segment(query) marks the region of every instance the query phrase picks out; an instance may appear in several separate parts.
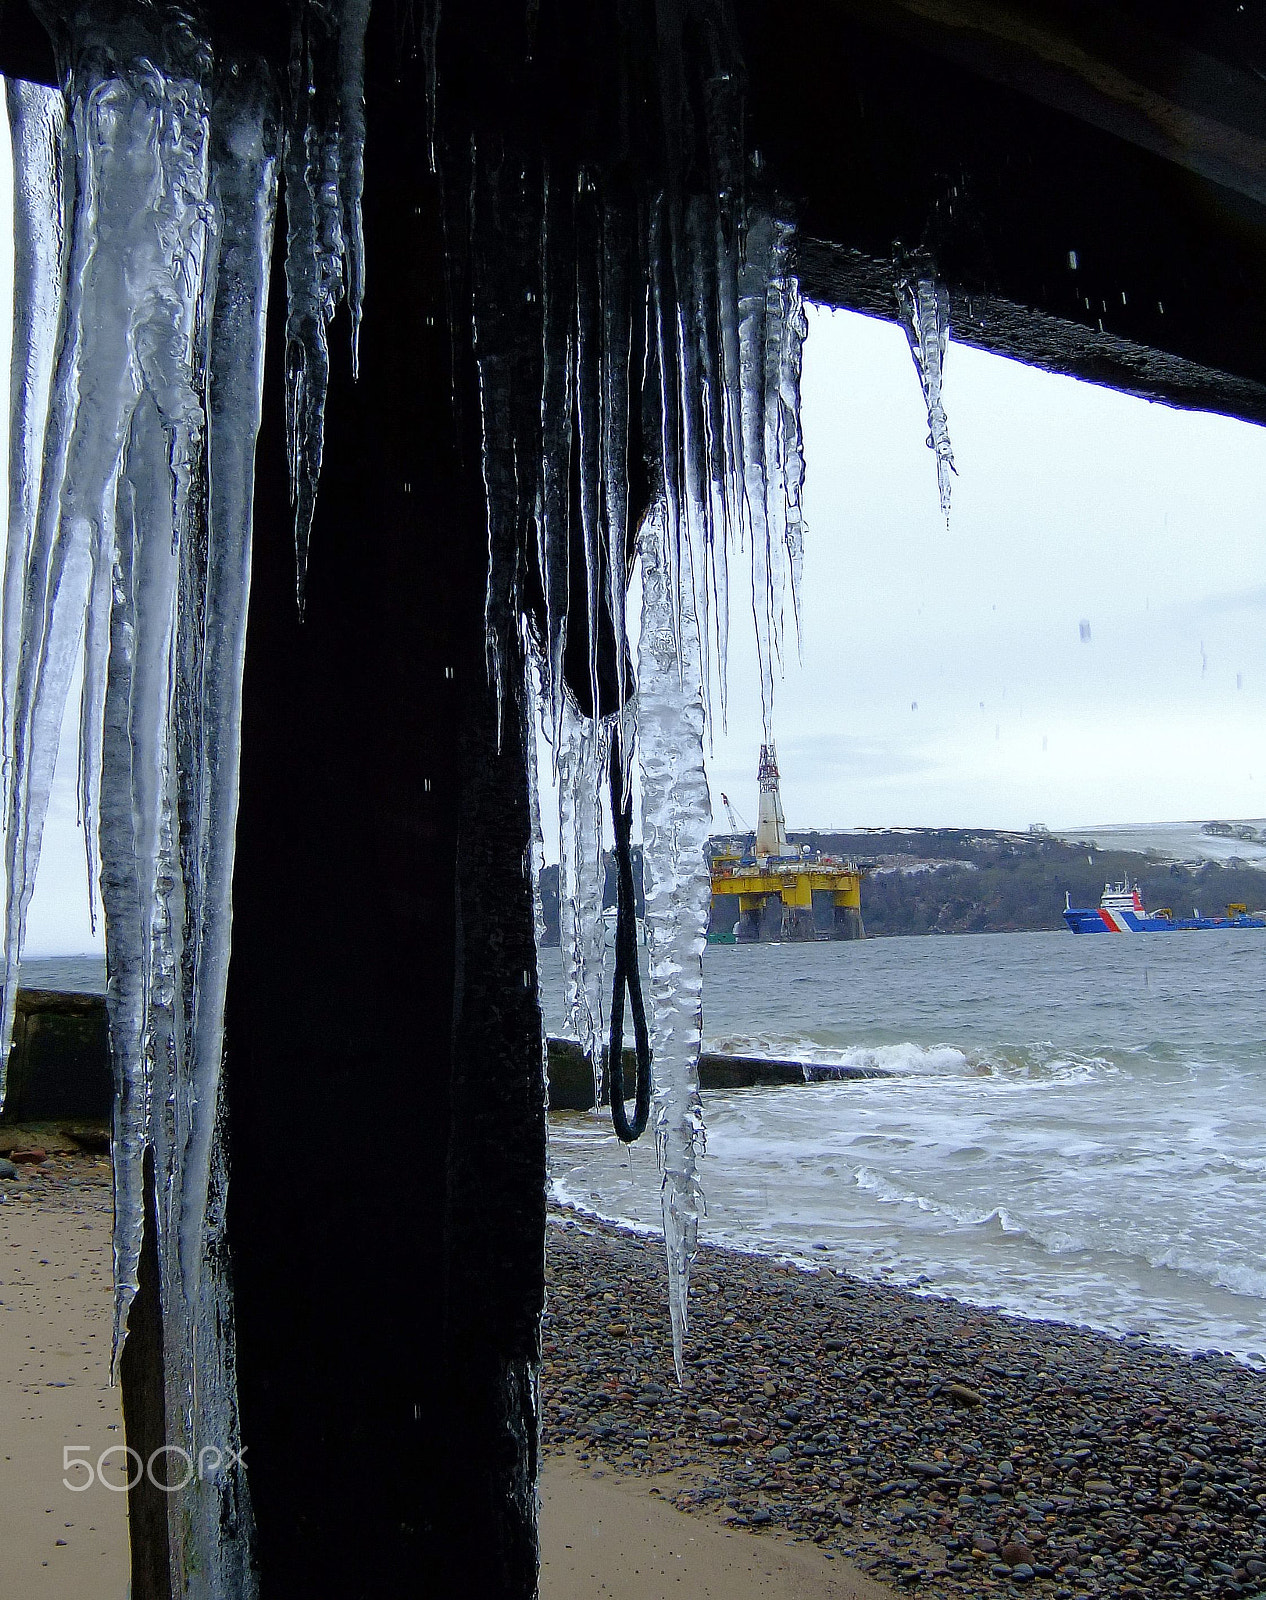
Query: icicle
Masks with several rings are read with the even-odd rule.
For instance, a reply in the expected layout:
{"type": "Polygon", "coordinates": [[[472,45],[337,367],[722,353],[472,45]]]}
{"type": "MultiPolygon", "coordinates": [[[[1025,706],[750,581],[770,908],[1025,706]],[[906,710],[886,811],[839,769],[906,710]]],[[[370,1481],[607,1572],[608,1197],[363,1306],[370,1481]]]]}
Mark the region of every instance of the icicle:
{"type": "Polygon", "coordinates": [[[785,319],[779,382],[781,463],[782,489],[785,507],[784,542],[786,546],[793,612],[798,644],[801,636],[803,563],[806,528],[803,515],[803,497],[805,469],[801,416],[801,379],[803,360],[803,345],[808,333],[808,321],[798,283],[793,277],[786,280],[788,303],[785,319]]]}
{"type": "Polygon", "coordinates": [[[895,283],[895,291],[900,315],[923,390],[929,425],[928,447],[934,451],[941,509],[948,520],[951,498],[951,477],[956,472],[942,394],[943,366],[950,336],[950,302],[947,287],[932,276],[912,270],[900,270],[895,283]]]}
{"type": "Polygon", "coordinates": [[[761,688],[762,716],[766,743],[772,738],[773,665],[775,651],[770,536],[768,519],[766,450],[766,366],[768,267],[772,244],[773,223],[763,216],[752,223],[747,238],[747,259],[739,275],[739,393],[737,405],[741,426],[745,524],[750,542],[751,596],[761,688]]]}
{"type": "Polygon", "coordinates": [[[603,347],[605,331],[601,303],[601,227],[596,196],[591,183],[582,177],[576,196],[575,369],[576,450],[579,526],[583,554],[586,606],[587,670],[591,708],[596,716],[599,703],[599,643],[600,611],[603,601],[602,519],[604,474],[601,429],[603,413],[603,347]]]}
{"type": "Polygon", "coordinates": [[[346,242],[348,303],[351,319],[351,344],[353,377],[359,376],[359,339],[365,292],[365,253],[362,207],[366,137],[364,91],[365,36],[369,20],[370,0],[345,0],[339,45],[339,82],[342,154],[340,169],[343,234],[346,242]]]}
{"type": "MultiPolygon", "coordinates": [[[[452,232],[467,237],[475,352],[479,375],[489,553],[486,619],[490,680],[499,687],[509,611],[531,604],[531,630],[540,648],[543,705],[560,785],[560,915],[570,1024],[592,1061],[598,1057],[601,1021],[596,906],[601,733],[580,711],[641,719],[647,849],[658,851],[657,1114],[679,1363],[699,1197],[695,1160],[703,1137],[694,1075],[699,1035],[700,958],[710,890],[702,848],[709,824],[701,748],[716,677],[724,714],[733,546],[747,541],[767,743],[772,742],[773,669],[784,653],[783,596],[788,586],[798,632],[804,533],[800,377],[806,315],[790,264],[791,225],[750,205],[744,192],[741,68],[729,23],[715,0],[653,7],[653,24],[616,8],[611,57],[611,147],[587,130],[583,156],[569,162],[565,132],[546,147],[441,118],[435,161],[451,164],[452,232]],[[629,573],[629,517],[643,518],[655,506],[654,533],[641,532],[644,602],[641,686],[627,704],[625,594],[629,573]],[[523,549],[523,524],[535,520],[535,551],[523,549]]],[[[437,60],[437,3],[426,10],[428,71],[437,60]]]]}
{"type": "Polygon", "coordinates": [[[329,376],[329,356],[325,325],[332,319],[341,291],[341,240],[338,252],[322,247],[335,225],[327,207],[323,220],[321,192],[321,154],[329,154],[313,128],[289,136],[285,166],[288,231],[286,265],[288,304],[286,355],[286,423],[292,499],[295,517],[296,593],[301,612],[305,603],[309,545],[324,446],[324,412],[329,376]]]}
{"type": "MultiPolygon", "coordinates": [[[[545,919],[540,883],[545,864],[543,828],[540,803],[537,750],[537,741],[541,728],[541,683],[544,669],[525,619],[521,624],[524,667],[527,772],[530,828],[530,840],[526,872],[532,885],[534,930],[538,964],[545,945],[545,919]]],[[[546,1088],[548,1093],[548,1073],[546,1073],[546,1088]]]]}
{"type": "Polygon", "coordinates": [[[231,923],[231,895],[238,796],[241,700],[251,559],[255,444],[261,420],[265,334],[277,188],[276,135],[265,81],[240,82],[237,97],[217,104],[213,120],[215,164],[214,196],[220,223],[219,252],[209,331],[207,479],[209,492],[206,559],[202,565],[203,592],[189,594],[181,612],[182,627],[198,626],[200,651],[182,650],[180,662],[198,670],[195,679],[182,685],[182,698],[200,733],[192,752],[196,777],[184,804],[194,823],[185,875],[200,891],[192,915],[188,1018],[192,1116],[181,1209],[181,1265],[187,1284],[197,1278],[221,1065],[231,923]]]}
{"type": "MultiPolygon", "coordinates": [[[[24,609],[43,485],[44,444],[55,371],[67,266],[67,216],[73,189],[73,151],[66,127],[64,99],[57,91],[18,81],[5,82],[5,101],[13,161],[14,257],[10,390],[8,534],[5,555],[0,706],[4,794],[13,789],[16,752],[16,713],[24,628],[24,609]]],[[[3,1002],[0,1006],[0,1102],[3,1106],[24,914],[20,904],[24,881],[12,887],[4,922],[3,1002]]]]}
{"type": "Polygon", "coordinates": [[[200,427],[201,411],[189,381],[190,302],[199,293],[208,219],[205,208],[205,112],[196,87],[142,66],[132,78],[101,80],[86,87],[75,101],[74,124],[80,190],[61,353],[52,399],[38,517],[30,555],[14,701],[12,760],[6,819],[7,881],[4,1038],[9,1036],[26,915],[36,872],[63,711],[94,572],[113,560],[115,498],[131,414],[143,386],[152,389],[168,429],[176,500],[182,496],[180,463],[189,456],[188,436],[200,427]]]}
{"type": "MultiPolygon", "coordinates": [[[[523,746],[526,757],[530,833],[523,873],[530,883],[532,898],[535,953],[535,973],[539,991],[542,952],[545,947],[545,920],[540,878],[545,865],[538,771],[538,736],[541,730],[541,685],[544,669],[539,650],[527,621],[524,617],[520,621],[524,692],[523,710],[524,732],[523,746]]],[[[542,1013],[540,1043],[540,1071],[546,1109],[549,1104],[549,1045],[547,1028],[542,1013]]]]}
{"type": "MultiPolygon", "coordinates": [[[[103,878],[116,1084],[115,1360],[121,1354],[127,1311],[136,1290],[143,1221],[142,1173],[145,1148],[164,1130],[153,1110],[177,1091],[173,1029],[177,962],[171,905],[174,761],[169,718],[178,567],[170,476],[162,422],[150,396],[136,407],[126,448],[127,464],[120,495],[114,624],[107,685],[100,827],[106,867],[103,878]]],[[[158,1158],[160,1234],[169,1238],[175,1196],[168,1160],[158,1158]]]]}
{"type": "MultiPolygon", "coordinates": [[[[767,301],[774,307],[768,319],[765,385],[765,443],[767,526],[778,555],[778,574],[785,572],[791,588],[793,617],[799,637],[800,589],[802,579],[804,527],[802,511],[804,468],[800,415],[800,384],[803,342],[807,334],[807,322],[797,280],[788,274],[787,261],[792,230],[786,223],[775,223],[768,275],[767,301]]],[[[781,639],[783,623],[783,598],[780,584],[773,595],[775,635],[781,639]]]]}
{"type": "MultiPolygon", "coordinates": [[[[218,1266],[225,1177],[214,1156],[219,1101],[255,439],[260,420],[264,322],[276,188],[276,115],[267,78],[232,67],[213,117],[201,85],[140,61],[110,77],[75,78],[71,110],[77,195],[70,246],[60,244],[56,120],[45,112],[43,139],[23,135],[22,116],[42,109],[8,97],[21,164],[15,313],[29,340],[28,371],[13,388],[14,509],[5,586],[6,1015],[9,1019],[66,693],[82,648],[84,669],[79,788],[85,829],[98,826],[115,1080],[115,1370],[136,1285],[145,1218],[145,1170],[153,1160],[170,1442],[196,1454],[205,1442],[225,1453],[238,1439],[228,1283],[218,1266]],[[39,270],[50,298],[35,316],[30,284],[39,270]],[[27,224],[42,193],[44,233],[27,224]]],[[[245,1539],[250,1514],[240,1470],[226,1467],[187,1484],[169,1522],[176,1567],[201,1574],[199,1593],[248,1597],[255,1591],[245,1539]]]]}
{"type": "Polygon", "coordinates": [[[301,614],[305,601],[309,546],[324,449],[324,424],[330,362],[327,331],[346,289],[350,301],[353,371],[359,368],[359,334],[364,288],[364,249],[361,207],[364,172],[364,40],[371,0],[346,0],[334,7],[308,0],[300,8],[290,66],[291,121],[285,147],[287,230],[286,274],[288,302],[286,345],[287,439],[295,520],[296,592],[301,614]]]}
{"type": "Polygon", "coordinates": [[[608,724],[583,717],[566,698],[556,755],[558,773],[560,858],[559,879],[560,940],[564,971],[567,1020],[594,1073],[595,1105],[599,1102],[602,1084],[604,924],[602,914],[605,875],[601,844],[602,829],[601,782],[606,769],[610,732],[608,724]]]}
{"type": "MultiPolygon", "coordinates": [[[[617,712],[624,711],[626,687],[627,628],[625,598],[628,579],[629,455],[629,409],[632,396],[631,379],[632,306],[630,296],[631,233],[619,208],[608,204],[603,211],[601,279],[601,407],[600,440],[608,606],[614,640],[617,676],[617,712]]],[[[632,758],[632,743],[623,745],[626,761],[632,758]]]]}
{"type": "Polygon", "coordinates": [[[541,460],[537,500],[538,558],[544,592],[546,689],[552,743],[557,757],[564,713],[563,660],[566,647],[569,592],[569,502],[573,444],[575,268],[570,260],[571,222],[568,200],[546,179],[542,247],[541,326],[542,341],[541,460]]]}
{"type": "Polygon", "coordinates": [[[638,704],[644,850],[645,899],[651,991],[656,1143],[662,1176],[662,1209],[669,1274],[669,1296],[674,1358],[679,1379],[683,1377],[690,1268],[696,1252],[701,1193],[696,1167],[705,1145],[697,1076],[702,1024],[702,962],[711,889],[705,851],[712,816],[703,759],[704,704],[695,623],[689,595],[682,593],[676,614],[666,519],[656,512],[643,526],[640,542],[643,589],[638,704]]]}

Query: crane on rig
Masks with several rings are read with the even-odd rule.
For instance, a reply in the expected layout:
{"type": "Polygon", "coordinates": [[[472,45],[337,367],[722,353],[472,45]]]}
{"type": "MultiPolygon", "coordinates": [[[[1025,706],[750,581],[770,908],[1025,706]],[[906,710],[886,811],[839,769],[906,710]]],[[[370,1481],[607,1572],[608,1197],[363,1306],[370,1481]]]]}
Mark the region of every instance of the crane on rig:
{"type": "Polygon", "coordinates": [[[731,831],[734,835],[745,834],[752,831],[737,813],[725,792],[720,792],[720,798],[728,819],[731,831]]]}

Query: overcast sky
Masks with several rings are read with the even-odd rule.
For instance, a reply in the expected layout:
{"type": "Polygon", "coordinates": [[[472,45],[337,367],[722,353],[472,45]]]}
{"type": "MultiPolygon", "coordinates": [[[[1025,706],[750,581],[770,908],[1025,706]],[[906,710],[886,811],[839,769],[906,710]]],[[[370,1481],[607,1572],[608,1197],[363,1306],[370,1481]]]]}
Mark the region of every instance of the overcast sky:
{"type": "MultiPolygon", "coordinates": [[[[1011,827],[1256,816],[1266,811],[1266,431],[1223,419],[1172,411],[951,345],[944,391],[958,470],[949,527],[940,513],[921,393],[905,339],[895,326],[856,315],[813,311],[806,354],[803,405],[808,467],[802,663],[792,655],[776,688],[774,722],[790,827],[923,824],[1011,827]]],[[[28,938],[31,953],[92,949],[70,760],[63,759],[28,938]]],[[[723,789],[749,825],[755,822],[760,716],[747,598],[733,596],[728,729],[714,728],[709,768],[718,819],[723,789]]],[[[543,795],[547,853],[557,859],[549,790],[543,795]]]]}
{"type": "MultiPolygon", "coordinates": [[[[941,516],[921,394],[908,346],[897,326],[851,314],[814,311],[806,350],[803,404],[808,469],[803,664],[793,658],[776,690],[775,729],[789,826],[931,824],[1012,827],[1258,815],[1266,798],[1266,430],[1217,417],[1177,412],[952,344],[945,365],[945,400],[958,470],[948,530],[941,516]]],[[[760,718],[749,629],[734,626],[728,731],[715,730],[711,779],[752,823],[760,718]]]]}

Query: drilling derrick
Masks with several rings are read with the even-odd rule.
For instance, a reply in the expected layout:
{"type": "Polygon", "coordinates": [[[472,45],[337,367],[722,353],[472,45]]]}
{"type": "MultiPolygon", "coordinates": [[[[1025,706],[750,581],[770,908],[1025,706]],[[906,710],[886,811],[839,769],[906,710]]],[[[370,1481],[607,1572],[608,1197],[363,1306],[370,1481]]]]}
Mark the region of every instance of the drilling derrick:
{"type": "MultiPolygon", "coordinates": [[[[716,943],[737,943],[864,938],[859,887],[868,865],[798,848],[788,842],[774,745],[762,746],[758,766],[758,818],[755,836],[736,833],[713,842],[711,858],[712,911],[709,940],[716,943]]],[[[726,800],[733,828],[736,823],[726,800]]]]}
{"type": "Polygon", "coordinates": [[[779,790],[779,777],[774,745],[761,746],[758,770],[759,804],[755,851],[757,857],[785,857],[792,853],[787,841],[785,821],[779,790]]]}

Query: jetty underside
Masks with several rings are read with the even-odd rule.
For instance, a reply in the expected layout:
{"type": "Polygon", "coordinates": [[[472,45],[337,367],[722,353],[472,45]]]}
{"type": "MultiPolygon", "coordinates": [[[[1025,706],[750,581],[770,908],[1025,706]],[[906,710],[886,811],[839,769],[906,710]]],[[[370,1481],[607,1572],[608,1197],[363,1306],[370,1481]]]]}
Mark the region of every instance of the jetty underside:
{"type": "MultiPolygon", "coordinates": [[[[227,1237],[236,1297],[238,1379],[262,1591],[267,1598],[433,1592],[524,1600],[536,1592],[536,1391],[545,1235],[545,1092],[529,875],[528,741],[519,678],[496,699],[486,666],[487,525],[477,426],[480,400],[469,323],[446,272],[445,198],[425,156],[428,65],[417,7],[374,4],[368,33],[365,215],[369,280],[359,382],[335,359],[305,622],[296,617],[282,397],[283,319],[273,318],[258,474],[256,559],[249,625],[223,1144],[231,1178],[227,1237]]],[[[1091,7],[1050,0],[739,0],[751,145],[800,222],[799,274],[811,298],[893,319],[892,244],[930,254],[951,290],[956,339],[1168,404],[1266,422],[1266,47],[1257,10],[1226,1],[1127,0],[1091,7]]],[[[487,43],[465,76],[438,89],[475,106],[489,143],[517,136],[519,71],[506,0],[467,0],[459,25],[487,43]]],[[[114,26],[142,0],[6,0],[0,10],[0,70],[52,83],[59,73],[48,31],[73,11],[114,26]]],[[[163,1439],[164,1355],[154,1276],[143,1271],[122,1378],[129,1441],[145,1454],[163,1439]]],[[[544,0],[533,70],[550,74],[557,128],[585,112],[584,84],[603,29],[569,24],[580,10],[544,0]]],[[[166,1510],[142,1479],[132,1499],[133,1600],[172,1600],[166,1510]]],[[[290,8],[216,0],[205,26],[286,71],[290,8]]]]}

